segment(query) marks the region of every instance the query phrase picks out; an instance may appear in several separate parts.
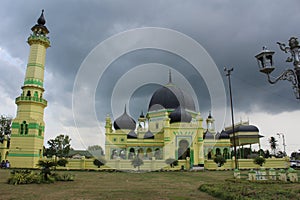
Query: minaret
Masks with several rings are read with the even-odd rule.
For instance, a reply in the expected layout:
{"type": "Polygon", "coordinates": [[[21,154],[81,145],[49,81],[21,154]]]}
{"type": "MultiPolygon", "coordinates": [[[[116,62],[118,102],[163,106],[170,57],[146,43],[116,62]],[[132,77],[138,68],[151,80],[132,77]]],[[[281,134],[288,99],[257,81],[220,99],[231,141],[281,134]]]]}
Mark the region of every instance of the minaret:
{"type": "Polygon", "coordinates": [[[214,122],[215,121],[211,114],[211,112],[209,112],[209,114],[206,120],[207,126],[207,130],[212,133],[215,133],[215,129],[214,122]]]}
{"type": "Polygon", "coordinates": [[[45,125],[44,120],[44,110],[47,105],[47,101],[43,98],[44,86],[44,73],[46,50],[50,46],[50,42],[47,36],[49,32],[45,24],[46,22],[43,14],[44,10],[43,9],[41,15],[37,21],[37,24],[31,28],[32,32],[27,41],[30,46],[30,50],[24,82],[24,84],[21,88],[23,93],[14,101],[17,105],[17,113],[16,117],[13,121],[12,125],[11,144],[8,157],[12,167],[23,168],[36,168],[38,161],[42,156],[43,152],[44,134],[45,125]]]}

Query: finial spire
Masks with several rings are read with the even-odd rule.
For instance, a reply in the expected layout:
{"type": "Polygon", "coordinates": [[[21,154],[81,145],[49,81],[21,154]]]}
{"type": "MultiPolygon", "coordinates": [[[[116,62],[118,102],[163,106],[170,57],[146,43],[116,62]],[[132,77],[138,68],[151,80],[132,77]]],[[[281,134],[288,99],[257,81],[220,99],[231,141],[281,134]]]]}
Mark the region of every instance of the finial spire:
{"type": "Polygon", "coordinates": [[[208,118],[212,118],[211,111],[209,111],[209,113],[208,118]]]}
{"type": "Polygon", "coordinates": [[[172,78],[171,69],[169,69],[169,83],[172,83],[172,78]]]}
{"type": "Polygon", "coordinates": [[[45,25],[46,21],[44,17],[44,13],[43,15],[44,11],[44,9],[42,9],[42,11],[41,15],[37,21],[38,25],[45,25]]]}
{"type": "Polygon", "coordinates": [[[124,113],[128,113],[126,111],[126,105],[125,103],[124,112],[124,113]]]}

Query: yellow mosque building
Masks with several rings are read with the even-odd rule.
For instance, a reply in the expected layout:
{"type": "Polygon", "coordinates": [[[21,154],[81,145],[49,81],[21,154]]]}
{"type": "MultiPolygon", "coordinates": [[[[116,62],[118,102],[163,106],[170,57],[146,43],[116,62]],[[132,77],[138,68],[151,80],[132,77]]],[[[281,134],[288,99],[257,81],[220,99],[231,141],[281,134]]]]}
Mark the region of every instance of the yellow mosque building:
{"type": "MultiPolygon", "coordinates": [[[[180,165],[191,169],[201,167],[205,167],[206,161],[211,161],[217,155],[221,155],[227,159],[231,159],[232,155],[232,132],[230,129],[224,130],[220,133],[216,133],[214,126],[214,120],[211,114],[206,118],[206,128],[203,127],[203,119],[199,111],[195,109],[195,104],[193,98],[187,93],[175,85],[172,80],[171,72],[169,72],[169,82],[154,92],[149,103],[146,115],[142,113],[136,122],[127,112],[125,107],[124,113],[112,122],[112,120],[108,115],[105,127],[106,133],[105,150],[106,160],[130,160],[136,156],[138,156],[144,160],[164,160],[171,158],[178,160],[180,165]]],[[[259,143],[260,134],[258,128],[248,123],[240,123],[236,128],[236,136],[239,146],[259,143]]]]}
{"type": "MultiPolygon", "coordinates": [[[[258,128],[248,123],[241,123],[235,126],[235,138],[231,128],[227,128],[219,133],[214,130],[214,119],[210,113],[206,120],[203,128],[203,118],[196,108],[193,98],[174,83],[170,71],[168,83],[154,92],[149,102],[148,109],[144,116],[143,112],[136,121],[128,114],[125,107],[123,114],[114,120],[107,116],[105,126],[105,149],[106,167],[118,169],[128,169],[132,168],[130,161],[137,156],[144,160],[144,169],[151,170],[161,169],[166,165],[165,160],[170,158],[178,160],[180,166],[186,169],[195,169],[199,168],[216,169],[216,165],[212,159],[217,155],[223,155],[227,160],[226,169],[234,169],[232,148],[233,149],[234,140],[239,149],[240,168],[255,168],[252,159],[244,159],[243,152],[243,145],[259,144],[260,137],[258,128]]],[[[47,35],[49,31],[45,25],[46,21],[42,12],[36,23],[31,29],[32,32],[27,41],[30,47],[30,51],[21,95],[16,98],[17,110],[16,116],[12,123],[12,132],[10,138],[5,138],[3,144],[0,145],[1,160],[9,160],[13,168],[35,168],[39,160],[43,158],[44,130],[45,130],[44,113],[47,102],[43,97],[44,89],[44,76],[46,49],[51,46],[47,35]]],[[[69,160],[68,169],[89,169],[94,168],[93,159],[69,160]]],[[[266,163],[271,167],[277,168],[287,165],[284,159],[266,163]]]]}

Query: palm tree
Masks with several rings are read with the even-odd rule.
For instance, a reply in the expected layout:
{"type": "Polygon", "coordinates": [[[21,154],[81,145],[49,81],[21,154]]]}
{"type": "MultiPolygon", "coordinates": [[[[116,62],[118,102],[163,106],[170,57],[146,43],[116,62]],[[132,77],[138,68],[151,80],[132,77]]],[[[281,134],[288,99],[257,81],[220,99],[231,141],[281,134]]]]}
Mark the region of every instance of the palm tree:
{"type": "Polygon", "coordinates": [[[44,180],[47,181],[48,179],[48,175],[51,175],[51,172],[50,168],[57,165],[58,164],[54,161],[46,160],[39,160],[37,166],[42,167],[42,173],[44,176],[44,180]]]}
{"type": "Polygon", "coordinates": [[[278,142],[274,137],[270,137],[269,141],[272,152],[273,150],[273,155],[275,155],[275,151],[278,145],[277,142],[278,142]]]}

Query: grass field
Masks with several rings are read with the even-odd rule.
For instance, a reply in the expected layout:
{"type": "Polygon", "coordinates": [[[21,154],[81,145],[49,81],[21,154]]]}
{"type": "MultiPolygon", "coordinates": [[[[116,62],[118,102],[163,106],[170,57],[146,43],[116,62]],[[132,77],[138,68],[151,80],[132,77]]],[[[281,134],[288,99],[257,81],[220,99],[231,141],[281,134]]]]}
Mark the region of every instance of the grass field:
{"type": "MultiPolygon", "coordinates": [[[[226,184],[226,179],[231,179],[233,176],[232,171],[215,171],[193,172],[154,172],[144,173],[108,172],[102,172],[72,171],[71,173],[75,175],[75,181],[71,182],[57,182],[49,184],[8,185],[6,182],[10,174],[10,170],[2,170],[0,172],[0,199],[27,199],[52,199],[50,200],[60,199],[145,199],[217,199],[197,189],[204,184],[226,184]]],[[[279,188],[291,187],[291,185],[300,191],[300,184],[280,184],[279,188]]],[[[273,189],[271,184],[269,188],[273,189]]]]}

